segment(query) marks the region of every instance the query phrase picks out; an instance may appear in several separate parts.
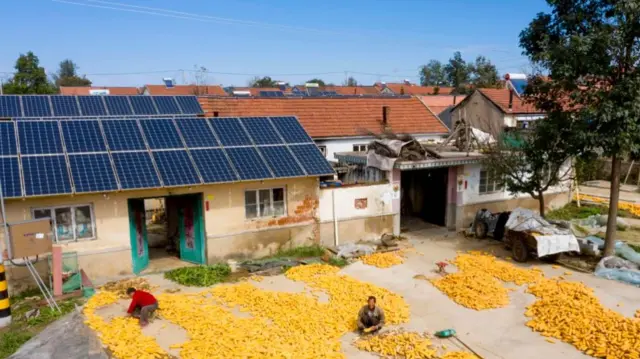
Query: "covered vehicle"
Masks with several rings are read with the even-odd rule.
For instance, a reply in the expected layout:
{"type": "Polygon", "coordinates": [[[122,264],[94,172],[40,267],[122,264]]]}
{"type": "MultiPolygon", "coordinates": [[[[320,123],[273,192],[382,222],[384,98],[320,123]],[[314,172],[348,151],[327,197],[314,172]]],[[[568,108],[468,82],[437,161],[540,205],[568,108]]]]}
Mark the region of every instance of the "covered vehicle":
{"type": "Polygon", "coordinates": [[[505,226],[511,212],[501,212],[493,213],[488,210],[483,208],[477,212],[472,225],[472,230],[476,238],[482,239],[492,235],[495,240],[503,241],[505,226]]]}

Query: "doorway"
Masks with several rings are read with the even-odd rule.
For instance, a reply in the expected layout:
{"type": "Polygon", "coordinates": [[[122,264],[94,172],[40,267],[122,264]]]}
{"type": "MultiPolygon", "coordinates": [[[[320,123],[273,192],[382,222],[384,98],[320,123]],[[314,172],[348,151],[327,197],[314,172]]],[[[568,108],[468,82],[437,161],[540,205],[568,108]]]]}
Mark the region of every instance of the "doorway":
{"type": "Polygon", "coordinates": [[[185,262],[199,264],[205,264],[204,223],[202,204],[204,200],[201,194],[150,198],[128,199],[133,267],[133,271],[136,275],[145,270],[152,272],[165,271],[177,267],[186,266],[185,262]]]}
{"type": "Polygon", "coordinates": [[[441,226],[446,226],[447,189],[448,183],[448,168],[438,168],[437,169],[406,171],[402,172],[401,181],[401,187],[402,191],[401,200],[401,216],[402,222],[401,226],[408,230],[428,228],[430,226],[441,226]]]}

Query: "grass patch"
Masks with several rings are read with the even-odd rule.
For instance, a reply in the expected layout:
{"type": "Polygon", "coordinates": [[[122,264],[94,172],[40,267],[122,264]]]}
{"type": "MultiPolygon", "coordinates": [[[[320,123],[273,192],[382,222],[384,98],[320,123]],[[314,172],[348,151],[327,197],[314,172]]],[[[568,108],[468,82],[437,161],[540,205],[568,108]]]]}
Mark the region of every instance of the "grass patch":
{"type": "Polygon", "coordinates": [[[587,218],[593,215],[602,215],[607,213],[607,208],[602,206],[583,205],[579,208],[575,203],[571,202],[563,207],[547,212],[546,218],[554,220],[563,220],[582,219],[587,218]]]}
{"type": "Polygon", "coordinates": [[[225,281],[229,277],[231,270],[227,264],[214,264],[216,265],[192,267],[183,267],[169,271],[164,274],[165,278],[185,286],[206,287],[225,281]]]}
{"type": "Polygon", "coordinates": [[[287,249],[281,249],[272,256],[268,258],[295,258],[318,257],[324,255],[325,251],[324,247],[317,245],[312,245],[310,246],[303,246],[287,249]]]}
{"type": "Polygon", "coordinates": [[[348,264],[347,260],[341,257],[331,257],[330,259],[329,257],[328,263],[331,265],[342,268],[348,264]]]}
{"type": "Polygon", "coordinates": [[[9,331],[0,334],[0,358],[7,358],[17,351],[17,350],[33,336],[30,332],[13,331],[9,331]]]}

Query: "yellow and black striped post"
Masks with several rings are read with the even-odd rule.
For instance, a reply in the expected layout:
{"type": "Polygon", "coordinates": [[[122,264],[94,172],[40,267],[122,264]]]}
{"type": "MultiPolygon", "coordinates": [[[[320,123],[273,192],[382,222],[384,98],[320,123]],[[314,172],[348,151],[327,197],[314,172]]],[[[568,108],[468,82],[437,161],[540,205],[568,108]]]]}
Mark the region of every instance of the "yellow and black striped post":
{"type": "Polygon", "coordinates": [[[11,314],[9,297],[8,292],[8,287],[6,278],[6,274],[4,265],[0,263],[0,327],[7,326],[11,321],[11,314]]]}

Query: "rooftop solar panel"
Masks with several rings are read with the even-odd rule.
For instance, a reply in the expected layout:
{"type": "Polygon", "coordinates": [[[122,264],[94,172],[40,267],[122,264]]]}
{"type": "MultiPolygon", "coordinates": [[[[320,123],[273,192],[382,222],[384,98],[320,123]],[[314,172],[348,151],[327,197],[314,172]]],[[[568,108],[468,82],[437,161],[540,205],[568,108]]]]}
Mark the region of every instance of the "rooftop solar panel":
{"type": "Polygon", "coordinates": [[[117,173],[122,189],[132,189],[155,188],[161,187],[161,183],[149,152],[122,152],[112,153],[112,157],[116,168],[117,173]]]}
{"type": "Polygon", "coordinates": [[[77,101],[75,96],[51,96],[51,103],[53,107],[53,113],[55,117],[76,117],[80,115],[79,108],[77,101]]]}
{"type": "Polygon", "coordinates": [[[128,116],[133,115],[133,111],[131,106],[129,100],[128,96],[104,96],[104,100],[107,109],[110,116],[128,116]]]}
{"type": "Polygon", "coordinates": [[[253,145],[249,137],[241,125],[239,119],[235,118],[213,118],[209,120],[213,127],[215,132],[223,146],[234,146],[253,145]]]}
{"type": "Polygon", "coordinates": [[[287,143],[313,143],[313,141],[295,117],[271,117],[271,121],[287,143]]]}
{"type": "Polygon", "coordinates": [[[308,175],[331,175],[335,173],[332,167],[325,158],[315,144],[308,144],[306,145],[295,145],[289,146],[292,151],[297,158],[299,163],[303,166],[308,175]]]}
{"type": "Polygon", "coordinates": [[[130,96],[129,99],[133,108],[134,114],[139,115],[157,115],[158,113],[152,100],[150,96],[130,96]]]}
{"type": "Polygon", "coordinates": [[[66,149],[68,153],[97,152],[102,152],[107,150],[98,121],[94,120],[75,120],[71,121],[61,121],[62,130],[66,149]]]}
{"type": "Polygon", "coordinates": [[[229,148],[225,150],[229,155],[234,166],[238,172],[241,180],[252,180],[273,178],[271,172],[254,147],[239,147],[237,148],[229,148]]]}
{"type": "Polygon", "coordinates": [[[19,135],[20,151],[22,155],[37,154],[50,154],[63,153],[62,143],[57,121],[22,121],[17,122],[19,135]]]}
{"type": "Polygon", "coordinates": [[[175,98],[179,105],[183,114],[203,114],[204,112],[197,99],[197,97],[193,96],[176,96],[175,98]]]}
{"type": "Polygon", "coordinates": [[[173,149],[184,148],[184,146],[171,119],[149,119],[147,120],[140,120],[140,124],[142,125],[143,131],[148,144],[151,149],[173,149]]]}
{"type": "Polygon", "coordinates": [[[82,155],[69,155],[69,160],[72,177],[76,193],[100,192],[117,190],[118,186],[108,154],[84,154],[82,155]]]}
{"type": "Polygon", "coordinates": [[[208,124],[206,119],[201,119],[193,118],[191,119],[176,119],[175,121],[186,143],[188,148],[216,147],[220,146],[208,124]]]}
{"type": "Polygon", "coordinates": [[[526,79],[511,79],[510,81],[518,94],[521,95],[524,93],[528,83],[526,79]]]}
{"type": "Polygon", "coordinates": [[[215,183],[236,181],[238,178],[233,168],[222,149],[197,149],[189,151],[193,158],[205,183],[215,183]]]}
{"type": "Polygon", "coordinates": [[[267,117],[252,117],[250,118],[242,118],[241,121],[244,125],[245,128],[250,135],[256,145],[280,144],[284,143],[267,117]]]}
{"type": "Polygon", "coordinates": [[[17,157],[2,157],[0,160],[0,184],[4,198],[13,198],[22,196],[22,189],[19,166],[17,157]]]}
{"type": "Polygon", "coordinates": [[[174,96],[151,96],[151,97],[155,103],[158,110],[160,114],[181,114],[181,112],[177,102],[176,101],[174,96]]]}
{"type": "Polygon", "coordinates": [[[146,146],[136,120],[101,120],[102,125],[110,151],[120,151],[145,150],[146,146]]]}
{"type": "Polygon", "coordinates": [[[52,117],[51,107],[49,101],[49,96],[37,95],[29,95],[27,96],[22,96],[22,101],[24,112],[24,117],[52,117]]]}
{"type": "Polygon", "coordinates": [[[54,156],[32,156],[22,157],[22,165],[26,196],[52,195],[55,194],[68,194],[72,192],[71,184],[64,155],[56,155],[54,156]]]}
{"type": "Polygon", "coordinates": [[[200,184],[201,182],[195,169],[186,151],[184,150],[175,150],[173,151],[156,151],[152,152],[163,182],[165,186],[175,186],[200,184]]]}
{"type": "Polygon", "coordinates": [[[17,155],[17,144],[16,140],[14,122],[0,122],[0,155],[4,156],[9,155],[17,155]]]}
{"type": "Polygon", "coordinates": [[[7,118],[23,117],[22,113],[19,96],[9,95],[0,96],[0,118],[9,117],[7,118]]]}
{"type": "Polygon", "coordinates": [[[258,148],[276,177],[291,177],[304,176],[305,174],[301,167],[297,164],[295,159],[286,146],[266,146],[258,148]]]}
{"type": "Polygon", "coordinates": [[[105,105],[103,101],[103,96],[78,96],[78,101],[83,116],[106,116],[107,114],[105,105]]]}

